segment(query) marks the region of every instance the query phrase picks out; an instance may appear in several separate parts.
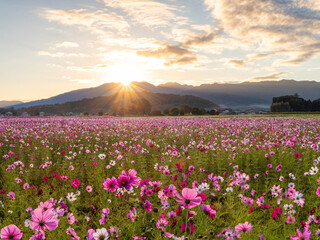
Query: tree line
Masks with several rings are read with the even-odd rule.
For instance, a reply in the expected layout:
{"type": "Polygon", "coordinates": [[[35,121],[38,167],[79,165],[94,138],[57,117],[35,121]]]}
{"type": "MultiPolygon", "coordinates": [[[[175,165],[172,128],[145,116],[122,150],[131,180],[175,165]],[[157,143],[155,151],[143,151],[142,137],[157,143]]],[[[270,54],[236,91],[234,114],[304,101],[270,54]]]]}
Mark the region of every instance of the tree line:
{"type": "Polygon", "coordinates": [[[306,100],[303,98],[299,97],[298,93],[293,95],[287,95],[273,98],[273,101],[270,107],[270,111],[273,112],[311,112],[320,111],[320,98],[316,100],[312,101],[309,99],[310,100],[306,100]]]}

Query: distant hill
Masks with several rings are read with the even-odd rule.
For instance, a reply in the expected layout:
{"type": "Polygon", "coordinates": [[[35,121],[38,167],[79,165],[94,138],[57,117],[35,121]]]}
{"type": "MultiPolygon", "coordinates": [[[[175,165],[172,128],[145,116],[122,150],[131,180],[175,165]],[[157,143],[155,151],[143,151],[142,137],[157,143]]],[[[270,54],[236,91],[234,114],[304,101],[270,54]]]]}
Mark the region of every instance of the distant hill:
{"type": "MultiPolygon", "coordinates": [[[[297,93],[304,98],[314,100],[320,98],[320,82],[310,81],[280,80],[282,81],[242,82],[244,83],[223,83],[203,84],[199,86],[182,85],[177,83],[168,83],[157,86],[146,82],[135,82],[131,83],[131,87],[137,92],[146,91],[156,93],[187,95],[197,96],[211,101],[222,106],[238,109],[252,108],[256,107],[268,109],[272,102],[272,98],[277,96],[290,95],[297,93]]],[[[19,108],[31,106],[54,104],[80,100],[84,98],[92,98],[100,96],[110,96],[122,90],[122,85],[119,83],[105,83],[105,84],[92,88],[81,89],[65,93],[46,99],[15,105],[14,108],[19,108]]]]}
{"type": "Polygon", "coordinates": [[[143,91],[138,94],[132,91],[121,91],[111,96],[104,96],[92,98],[87,98],[77,101],[73,101],[60,104],[56,104],[33,106],[19,109],[19,113],[26,112],[33,115],[43,112],[55,115],[61,115],[70,112],[75,113],[84,113],[97,114],[100,112],[106,113],[107,112],[112,113],[116,107],[116,109],[125,108],[130,110],[134,104],[142,98],[148,100],[151,106],[151,111],[160,110],[162,111],[168,108],[179,107],[185,104],[192,106],[190,107],[205,108],[218,108],[218,106],[210,101],[202,98],[189,95],[183,95],[154,93],[143,91]]]}
{"type": "Polygon", "coordinates": [[[0,108],[9,107],[15,105],[24,103],[21,101],[0,101],[0,108]]]}

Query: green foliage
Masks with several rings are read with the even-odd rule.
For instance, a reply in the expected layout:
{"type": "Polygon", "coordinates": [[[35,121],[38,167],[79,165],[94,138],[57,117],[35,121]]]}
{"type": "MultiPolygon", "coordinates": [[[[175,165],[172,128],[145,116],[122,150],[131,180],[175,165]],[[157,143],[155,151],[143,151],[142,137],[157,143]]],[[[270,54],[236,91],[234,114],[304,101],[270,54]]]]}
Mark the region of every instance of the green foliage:
{"type": "Polygon", "coordinates": [[[320,111],[320,99],[318,99],[313,101],[300,98],[298,94],[293,94],[295,95],[289,95],[277,97],[273,97],[273,101],[270,107],[270,111],[273,112],[309,112],[320,111]]]}

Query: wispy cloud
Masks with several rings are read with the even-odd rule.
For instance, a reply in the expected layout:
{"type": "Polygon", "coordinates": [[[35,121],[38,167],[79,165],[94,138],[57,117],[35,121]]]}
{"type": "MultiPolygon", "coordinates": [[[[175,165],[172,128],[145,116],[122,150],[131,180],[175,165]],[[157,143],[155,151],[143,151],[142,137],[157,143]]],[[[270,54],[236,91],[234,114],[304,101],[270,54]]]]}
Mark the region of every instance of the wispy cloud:
{"type": "Polygon", "coordinates": [[[167,44],[163,43],[159,43],[159,47],[155,49],[146,50],[142,51],[137,51],[137,55],[147,57],[157,58],[165,60],[165,65],[170,66],[177,65],[181,65],[194,64],[198,59],[196,54],[187,49],[180,46],[167,44]]]}
{"type": "Polygon", "coordinates": [[[246,68],[246,65],[244,60],[240,59],[232,59],[228,60],[226,63],[225,61],[225,65],[227,65],[231,66],[235,68],[239,68],[242,69],[246,68]]]}
{"type": "Polygon", "coordinates": [[[90,66],[86,66],[78,67],[72,66],[68,67],[68,69],[76,71],[80,71],[93,72],[102,72],[110,65],[106,64],[96,64],[98,65],[90,66]]]}
{"type": "Polygon", "coordinates": [[[287,72],[278,72],[270,74],[269,75],[254,77],[247,80],[247,81],[254,82],[269,80],[280,80],[283,75],[287,74],[287,72]]]}
{"type": "Polygon", "coordinates": [[[85,57],[88,55],[81,53],[73,53],[57,52],[40,51],[38,53],[39,56],[46,56],[54,58],[59,58],[76,57],[85,57]]]}
{"type": "Polygon", "coordinates": [[[176,12],[181,12],[180,8],[171,4],[168,4],[153,0],[104,0],[106,6],[123,10],[134,22],[136,24],[140,24],[144,25],[148,27],[164,27],[169,25],[170,23],[175,22],[175,24],[182,25],[187,23],[188,19],[182,16],[176,14],[176,12]]]}
{"type": "Polygon", "coordinates": [[[267,51],[277,55],[284,55],[290,57],[287,61],[279,62],[279,64],[299,64],[307,60],[320,54],[320,39],[319,35],[320,23],[320,12],[318,7],[317,0],[313,0],[313,5],[310,0],[308,4],[304,4],[309,1],[296,1],[274,0],[267,1],[263,0],[237,0],[233,1],[227,0],[203,0],[208,8],[212,10],[212,16],[220,23],[220,27],[232,38],[240,39],[245,44],[249,45],[252,50],[255,46],[259,51],[267,51]]]}
{"type": "Polygon", "coordinates": [[[79,46],[79,44],[75,42],[71,42],[65,41],[66,42],[56,43],[52,48],[52,49],[63,48],[78,48],[79,46]]]}
{"type": "Polygon", "coordinates": [[[71,26],[75,25],[95,33],[104,33],[108,30],[119,31],[127,31],[129,27],[128,22],[121,16],[111,12],[107,12],[100,10],[91,12],[85,9],[73,9],[69,10],[49,9],[44,9],[40,15],[44,17],[51,22],[57,22],[64,25],[71,26]]]}

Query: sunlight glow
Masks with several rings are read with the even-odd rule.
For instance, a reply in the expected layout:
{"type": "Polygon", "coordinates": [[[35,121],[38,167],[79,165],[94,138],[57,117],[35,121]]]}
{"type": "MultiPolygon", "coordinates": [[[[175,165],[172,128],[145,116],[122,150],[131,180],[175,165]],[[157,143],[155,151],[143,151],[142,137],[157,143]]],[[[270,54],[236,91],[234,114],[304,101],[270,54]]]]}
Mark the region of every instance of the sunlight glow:
{"type": "Polygon", "coordinates": [[[116,64],[112,66],[109,67],[106,72],[106,80],[109,82],[117,82],[121,83],[126,86],[130,85],[131,82],[135,81],[139,82],[147,80],[146,73],[140,66],[133,64],[128,64],[122,63],[120,64],[116,64]]]}

